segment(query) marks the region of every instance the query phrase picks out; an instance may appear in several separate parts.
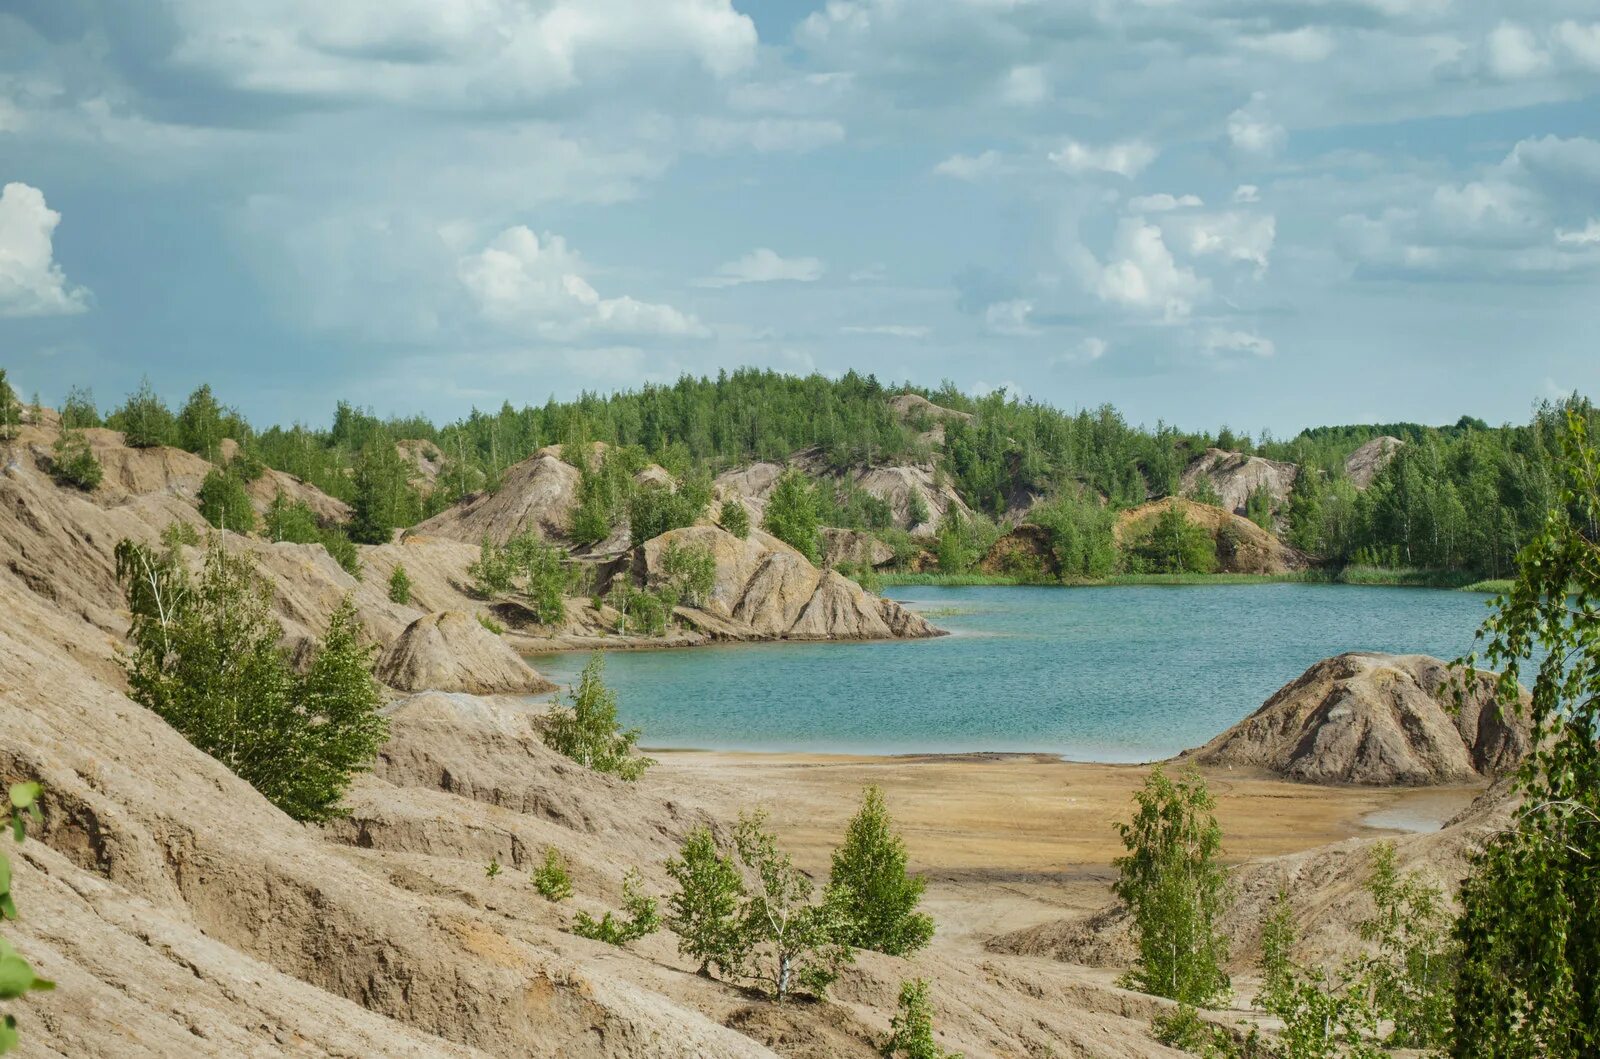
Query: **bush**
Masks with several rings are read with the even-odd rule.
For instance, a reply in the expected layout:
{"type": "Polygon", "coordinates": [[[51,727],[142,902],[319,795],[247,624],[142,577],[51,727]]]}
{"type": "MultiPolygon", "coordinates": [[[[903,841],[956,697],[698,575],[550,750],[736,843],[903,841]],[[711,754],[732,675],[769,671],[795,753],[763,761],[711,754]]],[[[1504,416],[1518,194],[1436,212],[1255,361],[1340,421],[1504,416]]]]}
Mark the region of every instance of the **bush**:
{"type": "Polygon", "coordinates": [[[812,563],[818,562],[819,504],[815,485],[801,472],[790,468],[780,476],[767,503],[763,524],[766,531],[798,550],[812,563]]]}
{"type": "Polygon", "coordinates": [[[60,411],[60,422],[63,430],[79,430],[102,427],[102,419],[95,405],[91,390],[79,387],[71,387],[60,411]]]}
{"type": "Polygon", "coordinates": [[[14,390],[8,382],[5,369],[0,368],[0,440],[8,440],[16,436],[21,423],[21,407],[14,390]]]}
{"type": "Polygon", "coordinates": [[[729,499],[724,501],[720,509],[718,521],[724,530],[742,539],[748,538],[750,528],[749,515],[742,502],[736,499],[729,499]]]}
{"type": "Polygon", "coordinates": [[[714,586],[716,573],[716,562],[710,546],[702,543],[670,540],[660,553],[661,574],[664,581],[665,596],[669,600],[696,607],[701,605],[714,586]]]}
{"type": "Polygon", "coordinates": [[[362,447],[356,460],[352,480],[353,489],[352,514],[348,531],[353,542],[368,544],[381,544],[390,542],[394,529],[415,524],[421,512],[421,503],[409,481],[410,471],[387,432],[379,429],[362,447]]]}
{"type": "Polygon", "coordinates": [[[579,912],[575,918],[572,929],[579,936],[619,946],[660,930],[661,922],[656,899],[644,895],[641,891],[642,883],[637,871],[630,869],[623,881],[623,901],[625,917],[618,917],[608,910],[598,922],[585,912],[579,912]]]}
{"type": "Polygon", "coordinates": [[[412,595],[412,583],[403,565],[397,564],[390,576],[388,584],[388,595],[391,602],[403,605],[410,604],[412,595]]]}
{"type": "Polygon", "coordinates": [[[616,695],[603,684],[604,655],[597,651],[583,669],[577,689],[570,693],[570,704],[565,706],[558,703],[551,713],[543,739],[551,748],[597,771],[614,774],[627,781],[637,780],[654,761],[633,752],[640,734],[638,729],[623,729],[618,721],[616,695]]]}
{"type": "Polygon", "coordinates": [[[738,974],[748,950],[739,913],[746,896],[745,884],[732,856],[719,850],[710,829],[701,826],[688,834],[677,857],[667,861],[666,871],[679,887],[669,899],[668,927],[679,937],[678,952],[699,962],[698,974],[709,976],[713,967],[721,974],[738,974]]]}
{"type": "Polygon", "coordinates": [[[1204,528],[1192,522],[1176,504],[1169,504],[1157,515],[1148,529],[1143,531],[1131,544],[1128,551],[1129,572],[1169,574],[1194,573],[1209,573],[1215,571],[1217,558],[1215,544],[1204,528]]]}
{"type": "Polygon", "coordinates": [[[933,1035],[928,983],[924,978],[902,982],[896,1013],[891,1022],[891,1035],[880,1052],[887,1059],[963,1059],[959,1054],[945,1052],[936,1045],[933,1035]]]}
{"type": "Polygon", "coordinates": [[[848,826],[844,842],[833,855],[832,870],[826,896],[847,923],[840,939],[855,948],[872,950],[895,956],[907,956],[928,944],[935,930],[931,916],[915,911],[927,883],[924,878],[906,873],[907,855],[903,839],[893,831],[881,790],[871,785],[865,789],[861,807],[848,826]]]}
{"type": "Polygon", "coordinates": [[[247,534],[256,528],[256,516],[249,494],[238,478],[225,470],[213,469],[205,476],[198,494],[200,512],[213,527],[247,534]]]}
{"type": "Polygon", "coordinates": [[[517,589],[526,596],[540,624],[559,625],[566,619],[565,596],[572,580],[563,553],[531,531],[510,541],[502,549],[485,536],[481,543],[479,560],[469,566],[468,570],[478,594],[487,598],[517,589]]]}
{"type": "Polygon", "coordinates": [[[189,397],[176,418],[176,438],[178,446],[214,462],[220,458],[221,442],[224,438],[223,413],[208,384],[201,384],[189,397]]]}
{"type": "Polygon", "coordinates": [[[271,588],[260,578],[247,554],[227,552],[213,537],[197,580],[173,548],[160,553],[126,539],[116,547],[116,567],[132,616],[128,650],[122,659],[133,699],[156,712],[194,744],[253,785],[274,804],[297,820],[326,820],[338,814],[338,804],[353,775],[369,767],[386,734],[386,723],[377,711],[381,696],[370,672],[375,648],[361,643],[354,603],[347,597],[337,609],[304,674],[296,674],[279,643],[282,631],[270,608],[271,588]]]}
{"type": "MultiPolygon", "coordinates": [[[[49,991],[55,988],[54,982],[37,976],[28,962],[4,939],[0,937],[0,1000],[15,1000],[32,991],[49,991]]],[[[37,803],[43,789],[37,781],[10,784],[8,791],[10,825],[14,841],[20,844],[25,840],[28,819],[38,823],[43,819],[37,803]]],[[[12,879],[10,860],[4,853],[0,853],[0,920],[16,920],[18,913],[11,886],[12,879]]],[[[0,1053],[11,1051],[19,1045],[15,1016],[8,1013],[0,1024],[0,1053]]]]}
{"type": "Polygon", "coordinates": [[[497,636],[503,635],[505,631],[505,627],[489,615],[484,613],[479,613],[476,616],[479,623],[484,629],[497,636]]]}
{"type": "Polygon", "coordinates": [[[647,485],[636,490],[628,504],[631,546],[636,547],[668,531],[693,525],[705,512],[711,493],[710,481],[702,474],[692,474],[675,490],[663,486],[647,485]]]}
{"type": "Polygon", "coordinates": [[[64,429],[54,443],[51,464],[51,475],[60,483],[74,486],[87,492],[96,489],[103,479],[103,469],[87,442],[81,430],[64,429]]]}
{"type": "Polygon", "coordinates": [[[358,581],[362,580],[358,549],[341,528],[329,527],[320,530],[316,542],[321,544],[333,559],[349,574],[358,581]]]}
{"type": "Polygon", "coordinates": [[[564,857],[555,847],[547,845],[542,863],[533,873],[532,881],[538,893],[549,901],[559,902],[570,897],[573,892],[564,857]]]}
{"type": "Polygon", "coordinates": [[[108,426],[123,432],[126,445],[136,448],[146,448],[172,444],[176,439],[176,422],[172,413],[155,393],[148,380],[144,378],[138,390],[128,396],[124,404],[108,418],[108,426]]]}
{"type": "Polygon", "coordinates": [[[1049,530],[1053,560],[1063,579],[1098,579],[1114,573],[1117,556],[1114,534],[1116,516],[1110,508],[1091,498],[1065,495],[1033,509],[1029,519],[1049,530]]]}
{"type": "Polygon", "coordinates": [[[1137,810],[1131,823],[1116,825],[1128,853],[1115,861],[1120,873],[1114,890],[1128,909],[1139,951],[1138,963],[1125,977],[1127,984],[1142,991],[1198,1006],[1206,1006],[1226,995],[1230,981],[1224,969],[1228,943],[1217,927],[1230,896],[1228,873],[1220,862],[1221,832],[1214,815],[1215,802],[1198,772],[1190,769],[1174,783],[1157,764],[1136,799],[1137,810]]]}
{"type": "Polygon", "coordinates": [[[735,846],[740,863],[753,881],[750,895],[741,912],[742,944],[747,947],[743,973],[763,986],[777,1003],[785,1001],[797,987],[822,998],[842,967],[854,957],[848,945],[840,940],[846,924],[836,906],[810,903],[814,885],[808,877],[793,865],[790,856],[777,850],[775,837],[765,829],[766,813],[760,811],[740,816],[735,833],[735,846]]]}

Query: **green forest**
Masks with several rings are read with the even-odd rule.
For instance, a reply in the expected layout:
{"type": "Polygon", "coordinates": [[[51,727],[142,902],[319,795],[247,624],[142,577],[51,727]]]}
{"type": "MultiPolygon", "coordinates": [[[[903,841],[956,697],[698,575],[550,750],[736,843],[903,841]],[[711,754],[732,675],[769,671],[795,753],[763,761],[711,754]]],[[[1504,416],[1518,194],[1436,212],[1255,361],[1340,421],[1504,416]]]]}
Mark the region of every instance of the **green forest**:
{"type": "MultiPolygon", "coordinates": [[[[269,467],[301,478],[354,507],[348,526],[318,528],[295,511],[277,511],[266,530],[343,547],[340,541],[375,542],[479,491],[496,489],[506,469],[549,444],[573,453],[598,440],[619,449],[612,468],[585,467],[582,537],[593,541],[633,503],[637,519],[678,521],[627,495],[623,472],[656,462],[702,497],[712,474],[756,460],[782,461],[807,451],[809,466],[838,472],[880,464],[936,461],[938,482],[950,484],[979,518],[947,521],[930,549],[944,572],[968,570],[1010,521],[1031,521],[1050,528],[1062,571],[1084,578],[1140,570],[1109,553],[1110,513],[1178,493],[1183,470],[1210,447],[1294,463],[1302,469],[1289,496],[1277,503],[1253,496],[1247,515],[1326,567],[1455,571],[1501,578],[1553,503],[1561,426],[1569,407],[1593,422],[1596,412],[1584,397],[1537,403],[1526,422],[1496,426],[1466,415],[1445,426],[1393,423],[1314,427],[1287,438],[1131,424],[1111,405],[1071,412],[999,393],[973,398],[948,381],[933,389],[852,373],[836,379],[745,369],[609,394],[585,392],[574,400],[479,411],[439,425],[422,416],[382,418],[350,402],[339,402],[328,425],[253,425],[203,385],[173,407],[146,385],[102,411],[90,390],[74,387],[61,404],[62,426],[71,432],[101,425],[124,431],[131,446],[174,444],[220,463],[225,438],[239,446],[205,499],[219,513],[239,507],[226,479],[248,479],[269,467]],[[1344,474],[1345,459],[1363,443],[1386,434],[1406,443],[1366,489],[1359,490],[1344,474]],[[422,492],[411,483],[412,465],[395,447],[404,440],[440,467],[436,487],[422,492]],[[889,399],[912,393],[939,407],[900,414],[889,399]]],[[[814,501],[820,523],[870,530],[894,539],[883,502],[850,488],[847,477],[827,476],[814,501]]],[[[1156,555],[1150,570],[1204,573],[1204,557],[1174,567],[1172,555],[1156,555]]],[[[15,388],[2,382],[4,408],[21,407],[15,388]]],[[[1181,527],[1167,527],[1178,548],[1193,550],[1181,527]]]]}

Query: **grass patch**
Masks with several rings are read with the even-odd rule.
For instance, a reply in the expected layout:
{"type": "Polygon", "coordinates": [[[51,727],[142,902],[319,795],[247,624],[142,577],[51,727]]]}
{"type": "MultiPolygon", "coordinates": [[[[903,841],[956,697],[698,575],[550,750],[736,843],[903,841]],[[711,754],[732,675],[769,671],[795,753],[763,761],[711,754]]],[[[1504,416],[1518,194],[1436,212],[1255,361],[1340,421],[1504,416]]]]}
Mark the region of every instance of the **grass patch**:
{"type": "Polygon", "coordinates": [[[1395,587],[1421,587],[1463,589],[1480,582],[1478,576],[1473,572],[1419,568],[1390,568],[1350,565],[1338,571],[1334,579],[1339,583],[1366,586],[1395,587]]]}
{"type": "Polygon", "coordinates": [[[1511,579],[1484,579],[1462,587],[1463,591],[1508,595],[1511,591],[1515,581],[1511,579]]]}
{"type": "Polygon", "coordinates": [[[1331,579],[1326,571],[1312,570],[1268,574],[1232,573],[1131,574],[1116,574],[1101,580],[1080,583],[1088,586],[1103,585],[1122,586],[1153,585],[1157,586],[1190,585],[1291,583],[1313,582],[1326,583],[1331,579]]]}
{"type": "Polygon", "coordinates": [[[1052,585],[1058,582],[1036,578],[1026,578],[1009,575],[974,573],[929,573],[885,572],[878,575],[879,584],[885,587],[906,586],[968,587],[991,586],[1052,585]]]}
{"type": "Polygon", "coordinates": [[[1452,589],[1493,594],[1510,592],[1511,580],[1480,579],[1473,572],[1414,568],[1385,568],[1365,566],[1348,566],[1340,570],[1316,569],[1267,574],[1224,573],[1144,574],[1114,574],[1103,579],[1060,582],[1047,579],[996,574],[968,573],[955,574],[886,572],[879,575],[879,583],[885,587],[910,586],[961,587],[1012,586],[1045,586],[1068,587],[1224,585],[1284,583],[1344,584],[1369,587],[1418,587],[1452,589]]]}

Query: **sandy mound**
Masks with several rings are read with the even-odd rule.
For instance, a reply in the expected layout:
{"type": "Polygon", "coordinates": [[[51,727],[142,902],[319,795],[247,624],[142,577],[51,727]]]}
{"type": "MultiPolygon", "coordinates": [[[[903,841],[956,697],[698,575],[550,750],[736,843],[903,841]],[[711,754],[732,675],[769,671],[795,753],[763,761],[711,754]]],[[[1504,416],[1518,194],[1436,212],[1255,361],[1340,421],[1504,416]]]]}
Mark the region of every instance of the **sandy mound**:
{"type": "Polygon", "coordinates": [[[561,461],[557,453],[547,448],[506,470],[498,490],[477,494],[421,523],[409,532],[441,536],[476,544],[486,536],[500,545],[531,530],[547,538],[563,539],[569,528],[571,516],[578,504],[578,492],[581,476],[579,469],[561,461]]]}
{"type": "Polygon", "coordinates": [[[1060,569],[1055,557],[1051,532],[1045,527],[1024,523],[999,537],[978,564],[979,571],[990,574],[1026,575],[1037,574],[1059,577],[1060,569]]]}
{"type": "Polygon", "coordinates": [[[1451,672],[1444,662],[1427,656],[1348,653],[1318,663],[1274,694],[1257,712],[1189,755],[1208,765],[1259,766],[1292,778],[1311,782],[1380,785],[1419,785],[1469,782],[1505,772],[1518,761],[1529,745],[1525,718],[1503,718],[1495,702],[1492,676],[1481,674],[1454,715],[1447,709],[1451,672]]]}
{"type": "Polygon", "coordinates": [[[1344,466],[1346,475],[1357,489],[1366,489],[1405,443],[1401,440],[1391,436],[1383,435],[1370,440],[1359,447],[1347,457],[1344,466]]]}
{"type": "Polygon", "coordinates": [[[380,681],[404,691],[438,690],[487,694],[510,693],[536,694],[552,690],[556,687],[527,665],[513,649],[473,617],[460,611],[446,611],[424,616],[411,623],[380,658],[375,671],[380,681]]]}
{"type": "MultiPolygon", "coordinates": [[[[796,454],[788,463],[825,483],[850,483],[887,504],[896,527],[933,533],[952,508],[968,518],[973,513],[948,482],[941,482],[933,466],[925,464],[894,464],[879,466],[859,466],[842,471],[828,466],[819,452],[813,450],[796,454]],[[925,521],[913,522],[911,515],[916,503],[918,497],[928,516],[925,521]]],[[[721,474],[715,480],[718,499],[742,499],[751,513],[753,525],[759,525],[767,501],[785,467],[775,463],[761,462],[721,474]]]]}
{"type": "Polygon", "coordinates": [[[833,528],[823,528],[820,533],[822,553],[825,565],[832,567],[855,566],[881,567],[891,563],[895,557],[894,549],[871,534],[863,531],[833,528]]]}
{"type": "Polygon", "coordinates": [[[1173,505],[1179,506],[1189,521],[1206,528],[1217,545],[1218,571],[1235,573],[1278,573],[1305,568],[1308,564],[1307,558],[1249,520],[1220,508],[1180,498],[1168,498],[1135,507],[1119,514],[1115,530],[1119,544],[1131,534],[1142,531],[1163,511],[1173,505]],[[1232,543],[1221,537],[1224,526],[1232,530],[1232,543]]]}
{"type": "Polygon", "coordinates": [[[902,421],[922,424],[926,427],[919,435],[919,440],[923,443],[936,448],[944,444],[946,434],[945,422],[951,420],[967,422],[973,418],[972,414],[940,406],[916,394],[903,394],[889,399],[889,407],[898,414],[902,421]]]}
{"type": "Polygon", "coordinates": [[[1202,477],[1210,480],[1226,510],[1242,514],[1249,496],[1264,485],[1272,497],[1274,510],[1286,502],[1298,471],[1295,464],[1211,448],[1190,463],[1181,477],[1180,492],[1189,496],[1202,477]]]}

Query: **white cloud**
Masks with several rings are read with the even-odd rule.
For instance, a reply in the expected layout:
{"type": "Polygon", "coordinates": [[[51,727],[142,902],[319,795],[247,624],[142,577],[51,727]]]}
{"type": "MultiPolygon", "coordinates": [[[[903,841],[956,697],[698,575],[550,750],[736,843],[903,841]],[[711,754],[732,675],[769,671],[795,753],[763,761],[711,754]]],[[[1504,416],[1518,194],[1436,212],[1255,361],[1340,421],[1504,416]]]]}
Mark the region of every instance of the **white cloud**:
{"type": "Polygon", "coordinates": [[[1233,202],[1243,204],[1258,202],[1260,197],[1259,189],[1256,185],[1248,184],[1241,184],[1235,190],[1232,197],[1233,202]]]}
{"type": "Polygon", "coordinates": [[[800,282],[813,282],[821,278],[825,270],[823,263],[815,257],[784,258],[770,248],[758,248],[739,258],[719,266],[715,275],[699,280],[699,285],[709,287],[727,287],[745,284],[785,281],[800,282]]]}
{"type": "Polygon", "coordinates": [[[1494,76],[1503,80],[1519,80],[1542,72],[1550,63],[1550,54],[1541,47],[1531,31],[1522,25],[1510,22],[1501,22],[1487,35],[1486,44],[1488,68],[1494,76]]]}
{"type": "Polygon", "coordinates": [[[1043,101],[1049,95],[1049,80],[1043,67],[1036,65],[1022,65],[1011,68],[1006,74],[1002,88],[1002,98],[1008,103],[1020,106],[1030,106],[1043,101]]]}
{"type": "Polygon", "coordinates": [[[25,183],[11,182],[0,189],[0,317],[27,317],[77,314],[88,310],[90,295],[86,288],[69,285],[63,271],[53,258],[53,233],[62,215],[48,207],[42,191],[25,183]]]}
{"type": "Polygon", "coordinates": [[[1557,230],[1556,239],[1558,243],[1577,246],[1591,246],[1600,245],[1600,219],[1591,218],[1583,229],[1567,230],[1557,230]]]}
{"type": "Polygon", "coordinates": [[[1227,122],[1227,135],[1235,151],[1243,155],[1269,158],[1281,149],[1288,135],[1283,126],[1274,122],[1268,113],[1264,93],[1255,93],[1248,104],[1231,113],[1227,122]]]}
{"type": "Polygon", "coordinates": [[[998,152],[992,149],[975,156],[956,154],[943,160],[934,167],[934,173],[962,180],[973,181],[1001,174],[1006,168],[1003,156],[998,152]]]}
{"type": "Polygon", "coordinates": [[[1013,299],[1000,302],[992,303],[986,307],[984,314],[985,327],[995,334],[1011,336],[1023,336],[1037,333],[1037,329],[1030,325],[1029,321],[1034,309],[1032,301],[1025,299],[1013,299]]]}
{"type": "Polygon", "coordinates": [[[1128,211],[1137,213],[1164,212],[1187,208],[1203,207],[1203,200],[1192,194],[1185,194],[1181,196],[1174,196],[1168,193],[1157,193],[1152,195],[1136,196],[1127,201],[1128,211]]]}
{"type": "Polygon", "coordinates": [[[886,324],[882,325],[858,325],[844,326],[840,328],[840,333],[881,336],[905,339],[918,339],[927,337],[931,332],[930,327],[918,325],[886,324]]]}
{"type": "Polygon", "coordinates": [[[1157,313],[1169,321],[1189,316],[1195,302],[1206,294],[1210,285],[1192,270],[1178,265],[1163,239],[1161,229],[1138,218],[1123,218],[1118,224],[1110,255],[1103,265],[1088,255],[1084,261],[1085,279],[1090,290],[1102,300],[1136,310],[1157,313]]]}
{"type": "Polygon", "coordinates": [[[1269,214],[1262,215],[1236,211],[1176,216],[1162,221],[1164,232],[1177,236],[1188,253],[1195,256],[1217,256],[1229,261],[1249,263],[1255,265],[1258,276],[1267,269],[1276,234],[1275,217],[1269,214]]]}
{"type": "Polygon", "coordinates": [[[487,320],[512,330],[555,340],[573,340],[592,333],[668,336],[704,336],[708,331],[696,318],[668,305],[643,302],[627,296],[603,298],[584,277],[585,265],[577,253],[569,249],[563,237],[547,234],[542,239],[524,225],[503,230],[483,250],[460,258],[456,274],[487,320]]]}
{"type": "Polygon", "coordinates": [[[1096,336],[1087,336],[1071,348],[1053,357],[1052,364],[1063,364],[1092,363],[1102,358],[1110,346],[1106,341],[1096,336]]]}
{"type": "Polygon", "coordinates": [[[1556,25],[1553,36],[1579,64],[1592,70],[1600,71],[1600,22],[1585,25],[1574,21],[1569,20],[1556,25]]]}
{"type": "Polygon", "coordinates": [[[1229,330],[1217,328],[1207,332],[1201,340],[1201,348],[1209,356],[1215,356],[1231,354],[1244,354],[1261,358],[1273,357],[1276,351],[1275,344],[1269,339],[1243,330],[1229,330]]]}
{"type": "Polygon", "coordinates": [[[1097,171],[1112,173],[1131,178],[1148,166],[1158,155],[1157,148],[1140,141],[1126,141],[1100,146],[1092,146],[1070,139],[1060,149],[1049,154],[1049,160],[1064,171],[1075,174],[1097,171]]]}
{"type": "Polygon", "coordinates": [[[1327,58],[1335,48],[1332,34],[1323,27],[1308,24],[1295,30],[1241,38],[1241,44],[1247,49],[1298,62],[1317,62],[1327,58]]]}

